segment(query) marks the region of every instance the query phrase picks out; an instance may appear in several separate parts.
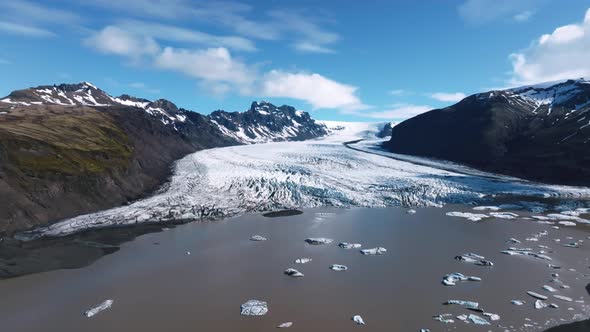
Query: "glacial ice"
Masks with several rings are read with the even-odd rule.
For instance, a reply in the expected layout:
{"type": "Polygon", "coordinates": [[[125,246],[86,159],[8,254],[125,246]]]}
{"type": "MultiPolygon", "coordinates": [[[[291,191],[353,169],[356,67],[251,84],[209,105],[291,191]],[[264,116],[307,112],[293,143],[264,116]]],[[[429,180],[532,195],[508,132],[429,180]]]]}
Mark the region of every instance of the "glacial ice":
{"type": "Polygon", "coordinates": [[[433,315],[433,319],[446,324],[453,323],[454,323],[454,320],[451,318],[449,318],[453,316],[450,314],[442,314],[434,316],[433,315]]]}
{"type": "Polygon", "coordinates": [[[284,271],[284,275],[285,274],[291,277],[304,277],[304,274],[295,269],[291,268],[288,268],[288,269],[284,271]]]}
{"type": "Polygon", "coordinates": [[[365,249],[361,250],[361,253],[364,255],[382,255],[386,253],[387,251],[388,250],[382,247],[375,247],[377,248],[365,249]]]}
{"type": "Polygon", "coordinates": [[[361,325],[365,325],[365,323],[363,319],[360,315],[356,315],[352,317],[352,319],[356,324],[361,325]]]}
{"type": "Polygon", "coordinates": [[[288,328],[292,326],[293,324],[293,322],[284,322],[286,323],[282,323],[277,326],[277,328],[288,328]]]}
{"type": "Polygon", "coordinates": [[[479,325],[491,325],[488,321],[483,318],[473,314],[471,314],[470,313],[469,318],[474,324],[479,325]]]}
{"type": "Polygon", "coordinates": [[[466,254],[455,256],[455,259],[464,262],[482,266],[494,266],[493,262],[489,261],[490,260],[485,260],[485,257],[477,254],[471,253],[466,253],[466,254]]]}
{"type": "Polygon", "coordinates": [[[481,278],[473,276],[466,276],[460,273],[452,273],[444,276],[442,280],[442,283],[447,286],[455,286],[457,282],[464,281],[481,281],[481,278]]]}
{"type": "Polygon", "coordinates": [[[541,300],[547,300],[548,298],[547,296],[530,291],[527,291],[527,294],[534,298],[541,300]]]}
{"type": "Polygon", "coordinates": [[[345,249],[357,249],[362,247],[362,245],[358,243],[354,243],[342,242],[340,244],[339,242],[339,247],[345,249]]]}
{"type": "Polygon", "coordinates": [[[328,238],[324,238],[320,237],[321,238],[309,238],[305,239],[305,242],[312,245],[318,245],[329,244],[333,242],[333,240],[328,238]]]}
{"type": "Polygon", "coordinates": [[[299,258],[294,261],[297,264],[305,264],[312,261],[312,259],[310,258],[299,258]]]}
{"type": "Polygon", "coordinates": [[[268,239],[264,237],[259,235],[254,235],[249,239],[252,241],[265,241],[268,239]]]}
{"type": "Polygon", "coordinates": [[[265,315],[268,311],[268,307],[267,302],[256,300],[248,300],[248,301],[241,305],[241,313],[239,314],[246,316],[260,316],[265,315]]]}
{"type": "Polygon", "coordinates": [[[330,270],[331,269],[335,271],[346,271],[348,268],[346,266],[338,264],[334,264],[330,266],[330,270]]]}
{"type": "Polygon", "coordinates": [[[479,307],[479,303],[478,302],[462,300],[449,300],[445,302],[442,304],[449,305],[458,305],[468,309],[476,309],[479,307]]]}
{"type": "Polygon", "coordinates": [[[94,307],[84,312],[84,315],[89,318],[111,307],[114,301],[111,299],[109,299],[94,307]]]}
{"type": "Polygon", "coordinates": [[[204,150],[191,154],[176,162],[172,178],[152,196],[124,206],[68,219],[54,224],[18,234],[20,240],[30,240],[45,236],[63,236],[88,229],[149,223],[164,223],[229,217],[248,212],[327,206],[343,207],[438,206],[448,203],[480,202],[482,198],[497,195],[548,197],[590,197],[590,189],[538,184],[478,171],[457,164],[389,153],[378,147],[382,140],[368,140],[344,146],[344,142],[371,137],[372,133],[366,134],[366,126],[361,130],[351,129],[344,134],[338,133],[321,139],[298,142],[281,142],[228,147],[204,150]]]}
{"type": "Polygon", "coordinates": [[[456,212],[447,212],[446,214],[447,216],[464,218],[469,220],[472,221],[479,221],[485,218],[489,218],[489,216],[485,214],[477,214],[466,212],[458,212],[454,211],[456,212]]]}

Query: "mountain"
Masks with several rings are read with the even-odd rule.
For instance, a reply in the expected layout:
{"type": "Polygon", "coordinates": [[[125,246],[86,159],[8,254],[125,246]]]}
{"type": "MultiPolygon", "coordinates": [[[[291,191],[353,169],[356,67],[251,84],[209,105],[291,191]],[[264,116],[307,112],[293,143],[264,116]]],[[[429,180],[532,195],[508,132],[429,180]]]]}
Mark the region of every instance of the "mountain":
{"type": "Polygon", "coordinates": [[[590,185],[590,154],[587,146],[590,141],[590,82],[584,78],[562,82],[546,83],[505,90],[498,90],[472,95],[449,107],[430,111],[405,121],[393,128],[391,139],[384,146],[392,152],[444,159],[462,163],[488,171],[511,175],[542,182],[573,185],[590,185]]]}
{"type": "Polygon", "coordinates": [[[208,116],[180,108],[170,101],[163,99],[152,101],[127,95],[113,97],[89,82],[37,87],[15,91],[0,100],[0,235],[54,222],[67,218],[120,205],[139,198],[156,189],[170,176],[173,162],[190,153],[207,148],[281,140],[299,140],[327,135],[326,127],[316,122],[306,113],[287,106],[276,107],[268,102],[255,103],[245,112],[233,112],[217,111],[208,116]]]}
{"type": "Polygon", "coordinates": [[[307,112],[299,111],[292,107],[285,105],[277,107],[268,102],[263,101],[261,102],[253,102],[248,110],[244,112],[227,112],[220,110],[211,113],[209,117],[214,124],[226,135],[244,143],[256,143],[269,141],[302,140],[323,136],[328,133],[327,129],[324,125],[317,123],[311,118],[307,112]]]}

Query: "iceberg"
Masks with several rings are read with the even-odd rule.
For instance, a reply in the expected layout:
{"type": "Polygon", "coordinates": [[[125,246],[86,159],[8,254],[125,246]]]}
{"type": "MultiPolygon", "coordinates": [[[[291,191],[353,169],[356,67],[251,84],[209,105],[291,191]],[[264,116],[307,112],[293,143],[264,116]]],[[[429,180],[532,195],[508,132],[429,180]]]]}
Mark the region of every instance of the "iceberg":
{"type": "Polygon", "coordinates": [[[284,271],[284,275],[285,274],[291,277],[303,277],[304,275],[304,274],[295,269],[291,268],[288,268],[288,269],[284,271]]]}
{"type": "Polygon", "coordinates": [[[309,243],[307,244],[318,245],[329,244],[333,242],[333,240],[332,239],[320,237],[321,238],[309,238],[305,239],[305,242],[309,243]]]}
{"type": "Polygon", "coordinates": [[[299,264],[305,264],[312,261],[312,259],[310,258],[299,258],[295,260],[294,263],[299,264]]]}
{"type": "Polygon", "coordinates": [[[536,293],[531,291],[527,291],[527,294],[530,295],[530,296],[540,300],[547,300],[548,298],[547,296],[536,293]]]}
{"type": "Polygon", "coordinates": [[[249,239],[252,241],[265,241],[268,239],[264,237],[259,235],[254,235],[249,239]]]}
{"type": "Polygon", "coordinates": [[[458,305],[464,307],[468,309],[478,309],[479,305],[479,303],[477,302],[461,300],[449,300],[445,302],[442,304],[447,305],[458,305]]]}
{"type": "Polygon", "coordinates": [[[481,281],[481,278],[473,276],[466,276],[460,273],[452,273],[444,276],[442,280],[442,283],[447,286],[455,286],[457,282],[464,281],[481,281]]]}
{"type": "Polygon", "coordinates": [[[387,251],[388,250],[382,247],[375,247],[377,248],[365,249],[361,250],[361,253],[364,255],[382,255],[386,253],[387,251]]]}
{"type": "Polygon", "coordinates": [[[330,270],[331,269],[335,271],[346,271],[348,268],[346,266],[338,264],[334,264],[330,266],[330,270]]]}
{"type": "Polygon", "coordinates": [[[354,243],[342,242],[340,244],[339,242],[339,247],[345,249],[357,249],[362,247],[362,245],[358,243],[354,243]]]}
{"type": "Polygon", "coordinates": [[[483,318],[473,314],[471,314],[470,313],[469,318],[474,324],[479,325],[491,325],[488,321],[483,318]]]}
{"type": "Polygon", "coordinates": [[[265,315],[268,311],[268,309],[267,302],[256,300],[248,300],[248,301],[241,305],[241,310],[240,314],[246,316],[260,316],[265,315]]]}
{"type": "Polygon", "coordinates": [[[293,324],[293,322],[284,322],[286,323],[282,323],[277,326],[277,328],[288,328],[292,326],[293,324]]]}
{"type": "Polygon", "coordinates": [[[363,319],[360,315],[356,315],[352,317],[352,319],[356,324],[361,325],[365,325],[365,323],[363,319]]]}
{"type": "Polygon", "coordinates": [[[479,221],[485,218],[489,218],[489,216],[485,214],[477,214],[466,212],[447,212],[446,214],[447,216],[464,218],[469,220],[472,221],[479,221]]]}
{"type": "Polygon", "coordinates": [[[534,304],[535,309],[542,309],[548,307],[548,305],[544,302],[540,300],[536,300],[534,304]]]}
{"type": "Polygon", "coordinates": [[[453,316],[450,314],[442,314],[434,316],[433,315],[433,319],[446,324],[453,323],[454,323],[454,319],[449,318],[453,316]]]}
{"type": "Polygon", "coordinates": [[[109,309],[112,305],[114,301],[111,299],[109,299],[92,308],[84,312],[84,315],[88,318],[92,317],[104,310],[109,309]]]}

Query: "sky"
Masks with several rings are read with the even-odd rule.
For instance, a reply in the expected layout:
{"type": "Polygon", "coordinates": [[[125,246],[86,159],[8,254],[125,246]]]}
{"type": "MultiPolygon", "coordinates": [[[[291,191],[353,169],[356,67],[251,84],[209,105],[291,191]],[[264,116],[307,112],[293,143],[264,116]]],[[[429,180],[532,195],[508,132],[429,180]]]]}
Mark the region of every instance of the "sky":
{"type": "Polygon", "coordinates": [[[286,104],[311,113],[315,119],[349,121],[399,121],[429,110],[448,106],[471,94],[490,90],[571,78],[590,77],[590,1],[570,0],[484,0],[428,1],[344,0],[220,1],[162,0],[2,0],[0,4],[0,96],[15,90],[33,86],[88,81],[114,96],[126,93],[151,100],[165,98],[184,108],[206,114],[214,110],[243,111],[255,100],[266,100],[278,105],[286,104]]]}

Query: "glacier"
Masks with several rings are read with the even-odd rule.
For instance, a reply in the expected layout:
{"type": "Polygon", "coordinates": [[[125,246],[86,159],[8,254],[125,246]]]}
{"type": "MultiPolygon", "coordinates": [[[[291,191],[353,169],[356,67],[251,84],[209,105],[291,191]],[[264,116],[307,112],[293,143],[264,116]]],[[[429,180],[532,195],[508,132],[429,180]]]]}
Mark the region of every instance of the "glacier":
{"type": "Polygon", "coordinates": [[[439,206],[449,203],[466,203],[481,202],[484,198],[500,195],[573,198],[590,196],[590,188],[582,188],[539,184],[504,176],[486,173],[448,162],[394,154],[381,149],[380,144],[388,138],[377,139],[376,135],[384,124],[333,122],[324,122],[331,132],[329,136],[319,139],[295,142],[275,142],[209,149],[191,154],[176,162],[172,178],[152,196],[125,206],[76,217],[47,226],[18,234],[20,240],[30,240],[46,236],[62,236],[89,229],[145,223],[160,223],[222,218],[249,212],[328,206],[340,207],[439,206]]]}

